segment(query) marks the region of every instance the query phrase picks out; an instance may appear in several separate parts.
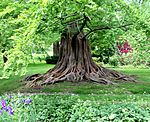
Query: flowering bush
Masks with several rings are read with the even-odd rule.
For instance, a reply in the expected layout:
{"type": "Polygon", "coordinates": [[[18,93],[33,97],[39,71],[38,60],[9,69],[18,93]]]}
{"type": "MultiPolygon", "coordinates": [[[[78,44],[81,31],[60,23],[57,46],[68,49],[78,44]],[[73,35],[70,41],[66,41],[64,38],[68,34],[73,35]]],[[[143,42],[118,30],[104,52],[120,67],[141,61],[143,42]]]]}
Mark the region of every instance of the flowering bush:
{"type": "Polygon", "coordinates": [[[17,97],[16,95],[14,96],[8,95],[10,96],[1,97],[0,100],[0,122],[3,121],[7,122],[8,120],[8,122],[13,120],[14,121],[22,121],[27,117],[30,112],[30,109],[33,108],[32,102],[31,98],[19,95],[17,97]]]}
{"type": "Polygon", "coordinates": [[[109,64],[114,66],[123,65],[133,64],[134,61],[133,56],[133,50],[131,46],[130,45],[127,40],[125,42],[121,43],[120,42],[116,42],[117,50],[117,54],[113,55],[110,59],[109,64]]]}
{"type": "Polygon", "coordinates": [[[8,112],[10,115],[13,115],[14,112],[11,106],[7,106],[6,103],[5,99],[4,101],[3,99],[1,102],[2,109],[1,107],[0,114],[3,114],[4,111],[8,112]]]}
{"type": "Polygon", "coordinates": [[[132,49],[132,48],[129,44],[127,40],[121,44],[118,42],[116,43],[119,54],[121,54],[122,56],[123,53],[126,54],[134,49],[132,49]]]}

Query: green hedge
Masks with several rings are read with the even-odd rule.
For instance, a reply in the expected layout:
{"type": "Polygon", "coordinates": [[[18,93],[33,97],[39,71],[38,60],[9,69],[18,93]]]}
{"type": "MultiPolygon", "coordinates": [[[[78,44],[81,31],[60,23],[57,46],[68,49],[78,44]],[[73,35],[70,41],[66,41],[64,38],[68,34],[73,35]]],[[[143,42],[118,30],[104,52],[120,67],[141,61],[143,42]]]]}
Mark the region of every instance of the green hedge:
{"type": "Polygon", "coordinates": [[[45,59],[46,63],[49,64],[56,64],[58,60],[59,57],[57,56],[47,56],[45,59]]]}

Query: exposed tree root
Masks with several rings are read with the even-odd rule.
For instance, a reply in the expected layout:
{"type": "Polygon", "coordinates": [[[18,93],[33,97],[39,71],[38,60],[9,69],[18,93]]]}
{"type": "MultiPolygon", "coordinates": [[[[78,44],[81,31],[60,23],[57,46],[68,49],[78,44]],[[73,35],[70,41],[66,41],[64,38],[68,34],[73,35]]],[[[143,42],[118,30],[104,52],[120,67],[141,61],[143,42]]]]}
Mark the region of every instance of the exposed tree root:
{"type": "Polygon", "coordinates": [[[26,86],[28,87],[32,87],[44,85],[57,83],[63,81],[71,81],[75,82],[82,81],[92,81],[96,83],[103,84],[114,84],[116,83],[112,82],[113,80],[126,81],[136,82],[134,78],[131,77],[120,73],[116,71],[111,70],[101,67],[100,68],[97,64],[96,67],[98,69],[92,68],[90,73],[87,72],[86,73],[84,68],[79,70],[78,68],[71,68],[71,69],[67,67],[64,71],[59,72],[60,69],[56,68],[58,64],[57,64],[55,68],[51,70],[44,74],[37,74],[30,76],[27,77],[23,80],[29,81],[26,86]]]}

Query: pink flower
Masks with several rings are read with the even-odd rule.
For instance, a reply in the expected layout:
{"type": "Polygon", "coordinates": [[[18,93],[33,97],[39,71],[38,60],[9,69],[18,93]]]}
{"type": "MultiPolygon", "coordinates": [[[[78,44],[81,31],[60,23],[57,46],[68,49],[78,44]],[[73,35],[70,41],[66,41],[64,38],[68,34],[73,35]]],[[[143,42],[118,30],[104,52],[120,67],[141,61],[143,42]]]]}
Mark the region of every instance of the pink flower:
{"type": "Polygon", "coordinates": [[[128,53],[130,51],[126,50],[121,50],[122,53],[128,53]]]}
{"type": "Polygon", "coordinates": [[[127,40],[121,45],[120,46],[119,42],[116,42],[116,43],[118,50],[121,54],[124,53],[128,53],[128,52],[133,50],[129,44],[127,40]]]}

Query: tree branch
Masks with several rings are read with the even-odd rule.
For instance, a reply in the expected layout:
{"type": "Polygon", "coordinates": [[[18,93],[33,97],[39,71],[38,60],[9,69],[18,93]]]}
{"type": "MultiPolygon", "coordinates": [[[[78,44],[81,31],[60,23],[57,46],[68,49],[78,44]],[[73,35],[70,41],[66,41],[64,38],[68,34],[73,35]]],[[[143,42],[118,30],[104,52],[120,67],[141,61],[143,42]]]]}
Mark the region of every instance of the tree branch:
{"type": "Polygon", "coordinates": [[[89,31],[82,39],[83,40],[90,34],[93,32],[103,30],[107,30],[115,28],[120,28],[125,27],[133,24],[125,24],[127,25],[123,25],[115,27],[116,26],[112,27],[107,26],[103,27],[105,26],[101,27],[98,27],[89,31]]]}
{"type": "Polygon", "coordinates": [[[75,18],[74,20],[71,20],[67,22],[63,23],[64,24],[70,25],[74,23],[78,22],[84,19],[84,18],[77,17],[79,18],[75,18]]]}
{"type": "Polygon", "coordinates": [[[84,14],[83,17],[84,15],[84,20],[81,26],[76,34],[74,34],[73,38],[75,39],[80,32],[82,31],[85,26],[86,24],[87,26],[87,21],[91,21],[89,20],[91,19],[84,14]]]}

